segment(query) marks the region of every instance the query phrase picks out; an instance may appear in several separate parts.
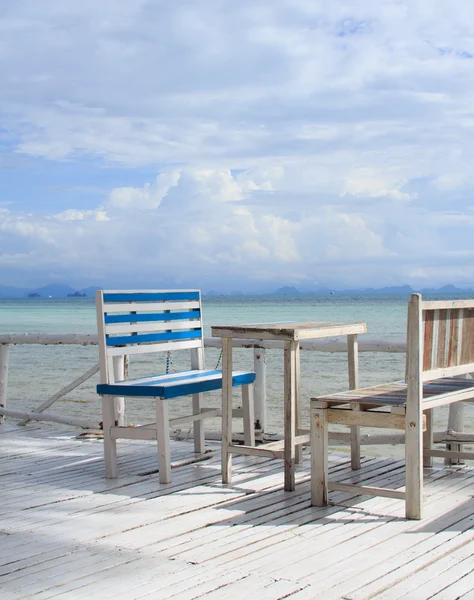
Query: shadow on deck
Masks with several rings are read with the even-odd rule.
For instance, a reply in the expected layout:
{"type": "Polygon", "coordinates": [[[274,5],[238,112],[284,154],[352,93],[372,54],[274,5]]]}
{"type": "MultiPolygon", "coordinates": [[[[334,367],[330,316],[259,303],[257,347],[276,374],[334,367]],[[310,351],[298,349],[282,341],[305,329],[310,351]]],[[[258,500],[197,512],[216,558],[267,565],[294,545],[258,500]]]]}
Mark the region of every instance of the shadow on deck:
{"type": "MultiPolygon", "coordinates": [[[[13,429],[0,436],[1,473],[0,584],[2,600],[61,598],[165,599],[208,598],[310,599],[427,598],[473,598],[474,504],[472,497],[474,470],[470,467],[444,468],[441,463],[425,472],[425,518],[422,522],[405,521],[403,501],[387,498],[355,497],[349,493],[331,492],[331,506],[323,508],[310,507],[308,456],[298,472],[296,492],[283,492],[283,462],[265,459],[234,457],[233,485],[221,485],[219,444],[210,444],[206,456],[194,456],[189,442],[173,442],[173,484],[163,485],[158,482],[155,443],[124,441],[119,442],[119,479],[110,481],[103,479],[102,440],[77,439],[74,434],[45,429],[13,429]]],[[[378,458],[364,459],[360,472],[351,471],[348,456],[331,455],[331,477],[340,481],[397,488],[404,486],[404,470],[402,461],[378,458]]]]}

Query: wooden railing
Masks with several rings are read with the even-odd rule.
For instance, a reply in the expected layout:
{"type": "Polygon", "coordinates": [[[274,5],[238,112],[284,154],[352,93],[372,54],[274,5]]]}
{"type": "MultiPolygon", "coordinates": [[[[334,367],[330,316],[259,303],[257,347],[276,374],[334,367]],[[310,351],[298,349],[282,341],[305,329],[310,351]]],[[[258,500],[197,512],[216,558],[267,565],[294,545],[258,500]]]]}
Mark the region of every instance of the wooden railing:
{"type": "MultiPolygon", "coordinates": [[[[63,387],[31,411],[18,411],[7,408],[7,396],[9,357],[10,346],[27,344],[52,345],[79,345],[86,346],[98,344],[97,335],[93,334],[0,334],[0,426],[5,416],[20,419],[23,424],[31,420],[54,422],[87,429],[97,429],[100,423],[65,415],[60,415],[46,412],[55,402],[99,372],[98,362],[82,375],[63,387]]],[[[263,433],[266,429],[266,350],[283,349],[283,342],[239,339],[233,339],[233,345],[237,348],[252,348],[254,352],[254,369],[257,375],[255,383],[255,418],[258,422],[263,433]]],[[[450,410],[447,431],[435,433],[435,441],[453,444],[469,443],[474,441],[474,434],[463,433],[463,403],[455,403],[450,406],[450,410]]],[[[392,353],[404,353],[406,349],[405,342],[362,338],[359,342],[359,352],[392,353]]],[[[345,339],[311,340],[301,342],[301,350],[334,353],[347,352],[347,344],[345,339]]],[[[403,442],[403,434],[361,435],[361,444],[391,444],[403,442]]],[[[221,338],[205,338],[205,346],[219,349],[221,345],[221,338]]],[[[350,433],[334,432],[331,437],[334,441],[346,442],[350,433]]],[[[120,371],[125,366],[117,364],[116,369],[120,371]]]]}

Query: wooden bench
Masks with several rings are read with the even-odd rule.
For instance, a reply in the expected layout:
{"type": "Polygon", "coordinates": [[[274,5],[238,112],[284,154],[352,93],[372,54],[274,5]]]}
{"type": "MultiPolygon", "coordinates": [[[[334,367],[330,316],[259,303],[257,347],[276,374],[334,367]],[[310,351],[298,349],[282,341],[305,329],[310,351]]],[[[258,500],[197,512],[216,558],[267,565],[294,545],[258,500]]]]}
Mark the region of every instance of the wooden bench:
{"type": "Polygon", "coordinates": [[[371,387],[352,390],[311,399],[311,504],[324,507],[328,502],[328,490],[341,490],[363,495],[387,496],[405,500],[406,517],[410,519],[420,519],[422,515],[423,466],[431,466],[433,455],[474,460],[474,453],[460,453],[433,449],[433,410],[437,407],[454,403],[474,400],[474,379],[458,378],[474,372],[474,300],[423,301],[421,295],[413,294],[408,307],[406,380],[371,387]],[[405,430],[405,460],[406,474],[405,491],[328,482],[328,424],[342,424],[354,427],[363,426],[405,430]]]}
{"type": "MultiPolygon", "coordinates": [[[[201,408],[201,393],[222,388],[222,370],[205,370],[201,298],[199,290],[145,291],[97,291],[96,296],[101,381],[96,390],[102,397],[104,452],[107,479],[117,477],[116,439],[121,438],[151,440],[157,440],[159,463],[159,478],[161,483],[170,483],[171,477],[169,426],[191,421],[194,428],[194,448],[197,453],[205,452],[203,419],[221,416],[221,408],[201,408]],[[171,373],[167,367],[165,373],[131,379],[126,377],[123,366],[123,356],[172,352],[185,350],[191,352],[191,370],[171,373]],[[156,422],[135,427],[125,425],[124,398],[154,398],[156,405],[156,422]],[[168,404],[177,398],[192,395],[192,414],[172,419],[168,415],[168,404]]],[[[253,401],[253,384],[256,373],[248,371],[232,371],[232,386],[242,386],[243,409],[236,414],[244,419],[244,437],[247,443],[254,444],[253,401]]]]}

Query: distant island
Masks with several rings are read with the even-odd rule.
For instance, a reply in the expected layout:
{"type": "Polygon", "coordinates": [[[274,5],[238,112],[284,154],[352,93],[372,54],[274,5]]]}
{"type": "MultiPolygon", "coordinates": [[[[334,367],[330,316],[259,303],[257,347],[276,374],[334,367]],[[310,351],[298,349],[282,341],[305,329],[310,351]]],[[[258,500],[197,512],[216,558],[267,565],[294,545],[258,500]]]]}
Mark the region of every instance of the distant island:
{"type": "MultiPolygon", "coordinates": [[[[462,288],[449,284],[438,288],[414,288],[409,285],[401,285],[376,288],[338,289],[318,285],[297,287],[293,285],[283,285],[272,291],[272,288],[266,290],[224,291],[213,289],[207,291],[201,288],[203,297],[236,297],[253,296],[262,297],[283,296],[287,297],[308,296],[338,296],[343,295],[374,296],[391,295],[408,296],[413,293],[432,294],[437,295],[474,293],[474,289],[466,287],[462,288]]],[[[4,285],[0,285],[0,298],[84,298],[93,299],[97,290],[104,288],[97,286],[93,286],[77,290],[64,283],[54,283],[36,288],[18,288],[4,285]]],[[[142,289],[149,289],[145,285],[142,289]]],[[[126,283],[123,289],[127,289],[126,283]]]]}

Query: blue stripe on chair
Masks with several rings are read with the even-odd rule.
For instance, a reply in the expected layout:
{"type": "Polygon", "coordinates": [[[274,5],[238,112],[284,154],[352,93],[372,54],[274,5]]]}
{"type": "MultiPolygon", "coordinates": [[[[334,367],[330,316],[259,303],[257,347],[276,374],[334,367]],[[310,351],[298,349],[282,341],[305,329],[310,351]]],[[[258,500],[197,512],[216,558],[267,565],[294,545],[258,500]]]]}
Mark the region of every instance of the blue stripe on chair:
{"type": "Polygon", "coordinates": [[[123,336],[106,336],[106,345],[111,346],[135,344],[183,339],[192,339],[201,337],[202,333],[201,329],[196,329],[194,330],[190,330],[171,332],[148,334],[134,334],[123,336]]]}
{"type": "MultiPolygon", "coordinates": [[[[162,382],[161,385],[143,385],[139,383],[131,384],[129,382],[110,384],[99,384],[97,387],[97,393],[101,395],[137,397],[158,397],[167,399],[221,389],[222,387],[222,374],[221,377],[215,377],[198,381],[184,381],[178,385],[167,385],[162,382]]],[[[252,384],[255,380],[255,372],[233,372],[232,381],[233,386],[252,384]]]]}
{"type": "Polygon", "coordinates": [[[179,291],[175,292],[147,292],[129,293],[125,292],[117,293],[103,293],[103,299],[105,303],[122,302],[143,302],[160,301],[183,300],[199,300],[199,291],[194,291],[182,292],[179,291]]]}
{"type": "Polygon", "coordinates": [[[192,319],[196,319],[200,317],[200,309],[194,309],[190,311],[173,313],[153,313],[147,314],[143,313],[135,314],[137,313],[117,314],[111,315],[105,313],[104,320],[105,324],[139,322],[164,321],[168,321],[192,319]]]}

